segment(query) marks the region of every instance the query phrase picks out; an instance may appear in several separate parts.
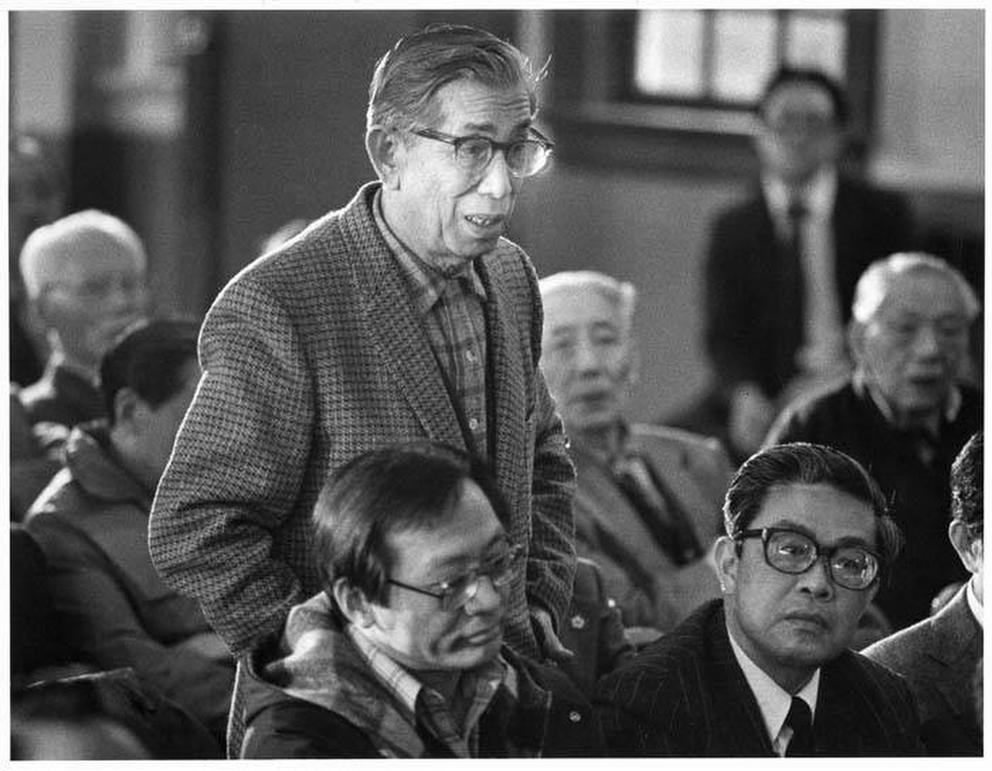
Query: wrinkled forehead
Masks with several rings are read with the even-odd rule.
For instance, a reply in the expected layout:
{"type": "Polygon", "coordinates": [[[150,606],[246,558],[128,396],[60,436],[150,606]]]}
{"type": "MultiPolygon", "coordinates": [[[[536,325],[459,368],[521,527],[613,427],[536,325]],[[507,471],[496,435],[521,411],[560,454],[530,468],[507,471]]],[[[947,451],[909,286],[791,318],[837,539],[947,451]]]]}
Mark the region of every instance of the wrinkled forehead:
{"type": "Polygon", "coordinates": [[[805,533],[823,545],[831,545],[844,542],[858,542],[872,547],[878,542],[877,519],[871,505],[830,482],[792,483],[777,484],[768,488],[763,501],[749,527],[757,529],[769,527],[784,527],[805,533]]]}
{"type": "Polygon", "coordinates": [[[61,275],[72,275],[78,277],[85,277],[101,275],[111,272],[143,272],[145,267],[145,256],[118,236],[96,228],[87,228],[73,233],[47,246],[45,253],[45,261],[50,263],[53,268],[57,268],[61,275]]]}
{"type": "Polygon", "coordinates": [[[966,315],[966,303],[959,286],[951,276],[937,269],[925,266],[921,266],[907,271],[889,274],[882,288],[883,296],[879,308],[879,313],[910,312],[918,315],[935,316],[949,314],[966,315]]]}
{"type": "Polygon", "coordinates": [[[623,298],[619,291],[599,283],[584,282],[559,285],[551,289],[542,291],[542,297],[546,328],[562,325],[586,325],[598,322],[608,323],[623,329],[625,325],[623,298]]]}

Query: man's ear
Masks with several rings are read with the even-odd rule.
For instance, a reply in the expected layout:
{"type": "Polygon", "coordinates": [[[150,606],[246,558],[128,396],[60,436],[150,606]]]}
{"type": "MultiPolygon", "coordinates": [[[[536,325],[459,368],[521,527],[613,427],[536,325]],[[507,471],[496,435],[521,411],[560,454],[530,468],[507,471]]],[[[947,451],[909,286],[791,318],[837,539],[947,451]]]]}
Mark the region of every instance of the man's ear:
{"type": "Polygon", "coordinates": [[[728,536],[722,536],[715,542],[714,553],[714,561],[718,579],[723,594],[732,594],[736,591],[737,571],[739,560],[737,552],[737,543],[728,536]]]}
{"type": "Polygon", "coordinates": [[[640,348],[636,339],[632,337],[628,343],[628,370],[627,383],[630,388],[635,387],[639,381],[641,365],[641,361],[640,348]]]}
{"type": "Polygon", "coordinates": [[[128,387],[122,387],[115,393],[113,402],[114,422],[115,426],[132,428],[136,422],[140,422],[142,416],[147,408],[145,404],[134,390],[128,387]]]}
{"type": "Polygon", "coordinates": [[[373,624],[374,617],[371,611],[370,604],[363,591],[352,585],[347,578],[342,577],[335,580],[332,586],[332,592],[336,603],[344,616],[353,624],[359,627],[367,628],[373,624]]]}
{"type": "Polygon", "coordinates": [[[401,149],[401,141],[396,132],[385,128],[379,125],[374,125],[367,131],[365,139],[367,155],[384,187],[388,189],[398,189],[399,183],[399,160],[398,156],[401,149]]]}
{"type": "Polygon", "coordinates": [[[958,519],[952,519],[948,527],[948,534],[951,544],[965,567],[970,573],[976,573],[982,565],[979,561],[980,555],[976,553],[976,549],[981,549],[981,539],[972,539],[967,526],[964,522],[958,519]]]}
{"type": "Polygon", "coordinates": [[[860,365],[864,360],[864,342],[866,325],[853,319],[848,324],[846,337],[848,345],[852,358],[856,364],[860,365]]]}

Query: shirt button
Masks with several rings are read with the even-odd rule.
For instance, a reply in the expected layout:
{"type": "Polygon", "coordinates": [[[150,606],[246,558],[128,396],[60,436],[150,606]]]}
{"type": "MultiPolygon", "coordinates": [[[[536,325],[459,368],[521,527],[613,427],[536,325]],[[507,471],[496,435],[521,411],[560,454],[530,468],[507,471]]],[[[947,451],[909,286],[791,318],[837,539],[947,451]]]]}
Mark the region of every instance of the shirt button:
{"type": "Polygon", "coordinates": [[[475,352],[471,349],[465,351],[465,357],[469,362],[473,363],[477,360],[477,356],[475,352]]]}
{"type": "Polygon", "coordinates": [[[576,614],[570,620],[571,626],[575,629],[580,630],[585,627],[586,621],[582,615],[576,614]]]}
{"type": "Polygon", "coordinates": [[[568,717],[571,722],[576,723],[581,722],[582,718],[581,714],[577,711],[573,710],[574,711],[570,711],[568,717]]]}
{"type": "Polygon", "coordinates": [[[471,418],[468,422],[468,427],[469,425],[470,430],[475,431],[479,428],[479,420],[475,418],[471,418]]]}

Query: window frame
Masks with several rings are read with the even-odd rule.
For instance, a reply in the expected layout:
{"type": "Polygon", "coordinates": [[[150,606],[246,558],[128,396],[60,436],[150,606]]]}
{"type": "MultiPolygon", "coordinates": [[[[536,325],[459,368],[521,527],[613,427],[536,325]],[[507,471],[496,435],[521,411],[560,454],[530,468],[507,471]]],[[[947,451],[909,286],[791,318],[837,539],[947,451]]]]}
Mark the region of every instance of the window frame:
{"type": "MultiPolygon", "coordinates": [[[[757,170],[752,148],[753,114],[750,109],[695,106],[633,95],[631,46],[638,11],[632,10],[548,11],[549,42],[552,53],[550,85],[544,116],[554,130],[561,162],[583,166],[674,172],[699,175],[748,177],[757,170]]],[[[871,137],[875,96],[874,89],[879,11],[847,8],[848,37],[845,58],[846,88],[851,110],[847,163],[861,167],[871,137]]]]}

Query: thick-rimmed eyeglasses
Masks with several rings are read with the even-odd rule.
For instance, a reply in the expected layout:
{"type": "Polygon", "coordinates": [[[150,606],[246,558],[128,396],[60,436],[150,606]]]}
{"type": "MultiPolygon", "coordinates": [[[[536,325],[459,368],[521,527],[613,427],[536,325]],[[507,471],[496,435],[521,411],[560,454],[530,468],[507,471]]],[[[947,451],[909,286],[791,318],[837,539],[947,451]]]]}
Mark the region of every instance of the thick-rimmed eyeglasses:
{"type": "Polygon", "coordinates": [[[801,574],[806,572],[818,561],[823,560],[830,578],[840,586],[855,591],[867,590],[878,577],[880,566],[879,556],[862,546],[844,544],[827,550],[807,535],[793,530],[781,528],[746,529],[735,535],[733,539],[739,543],[747,538],[761,538],[765,562],[774,569],[787,574],[801,574]]]}
{"type": "Polygon", "coordinates": [[[452,145],[454,149],[455,160],[459,167],[473,174],[479,173],[487,167],[497,150],[502,151],[509,171],[515,178],[524,178],[534,175],[546,166],[554,147],[553,143],[534,128],[529,129],[532,137],[503,143],[480,135],[458,137],[428,128],[412,130],[415,135],[452,145]]]}
{"type": "Polygon", "coordinates": [[[449,611],[459,609],[477,595],[481,578],[487,577],[495,588],[500,589],[510,584],[524,553],[523,545],[511,545],[508,550],[473,569],[448,581],[439,582],[426,587],[418,587],[392,579],[387,579],[387,583],[418,593],[439,599],[442,610],[449,611]]]}

